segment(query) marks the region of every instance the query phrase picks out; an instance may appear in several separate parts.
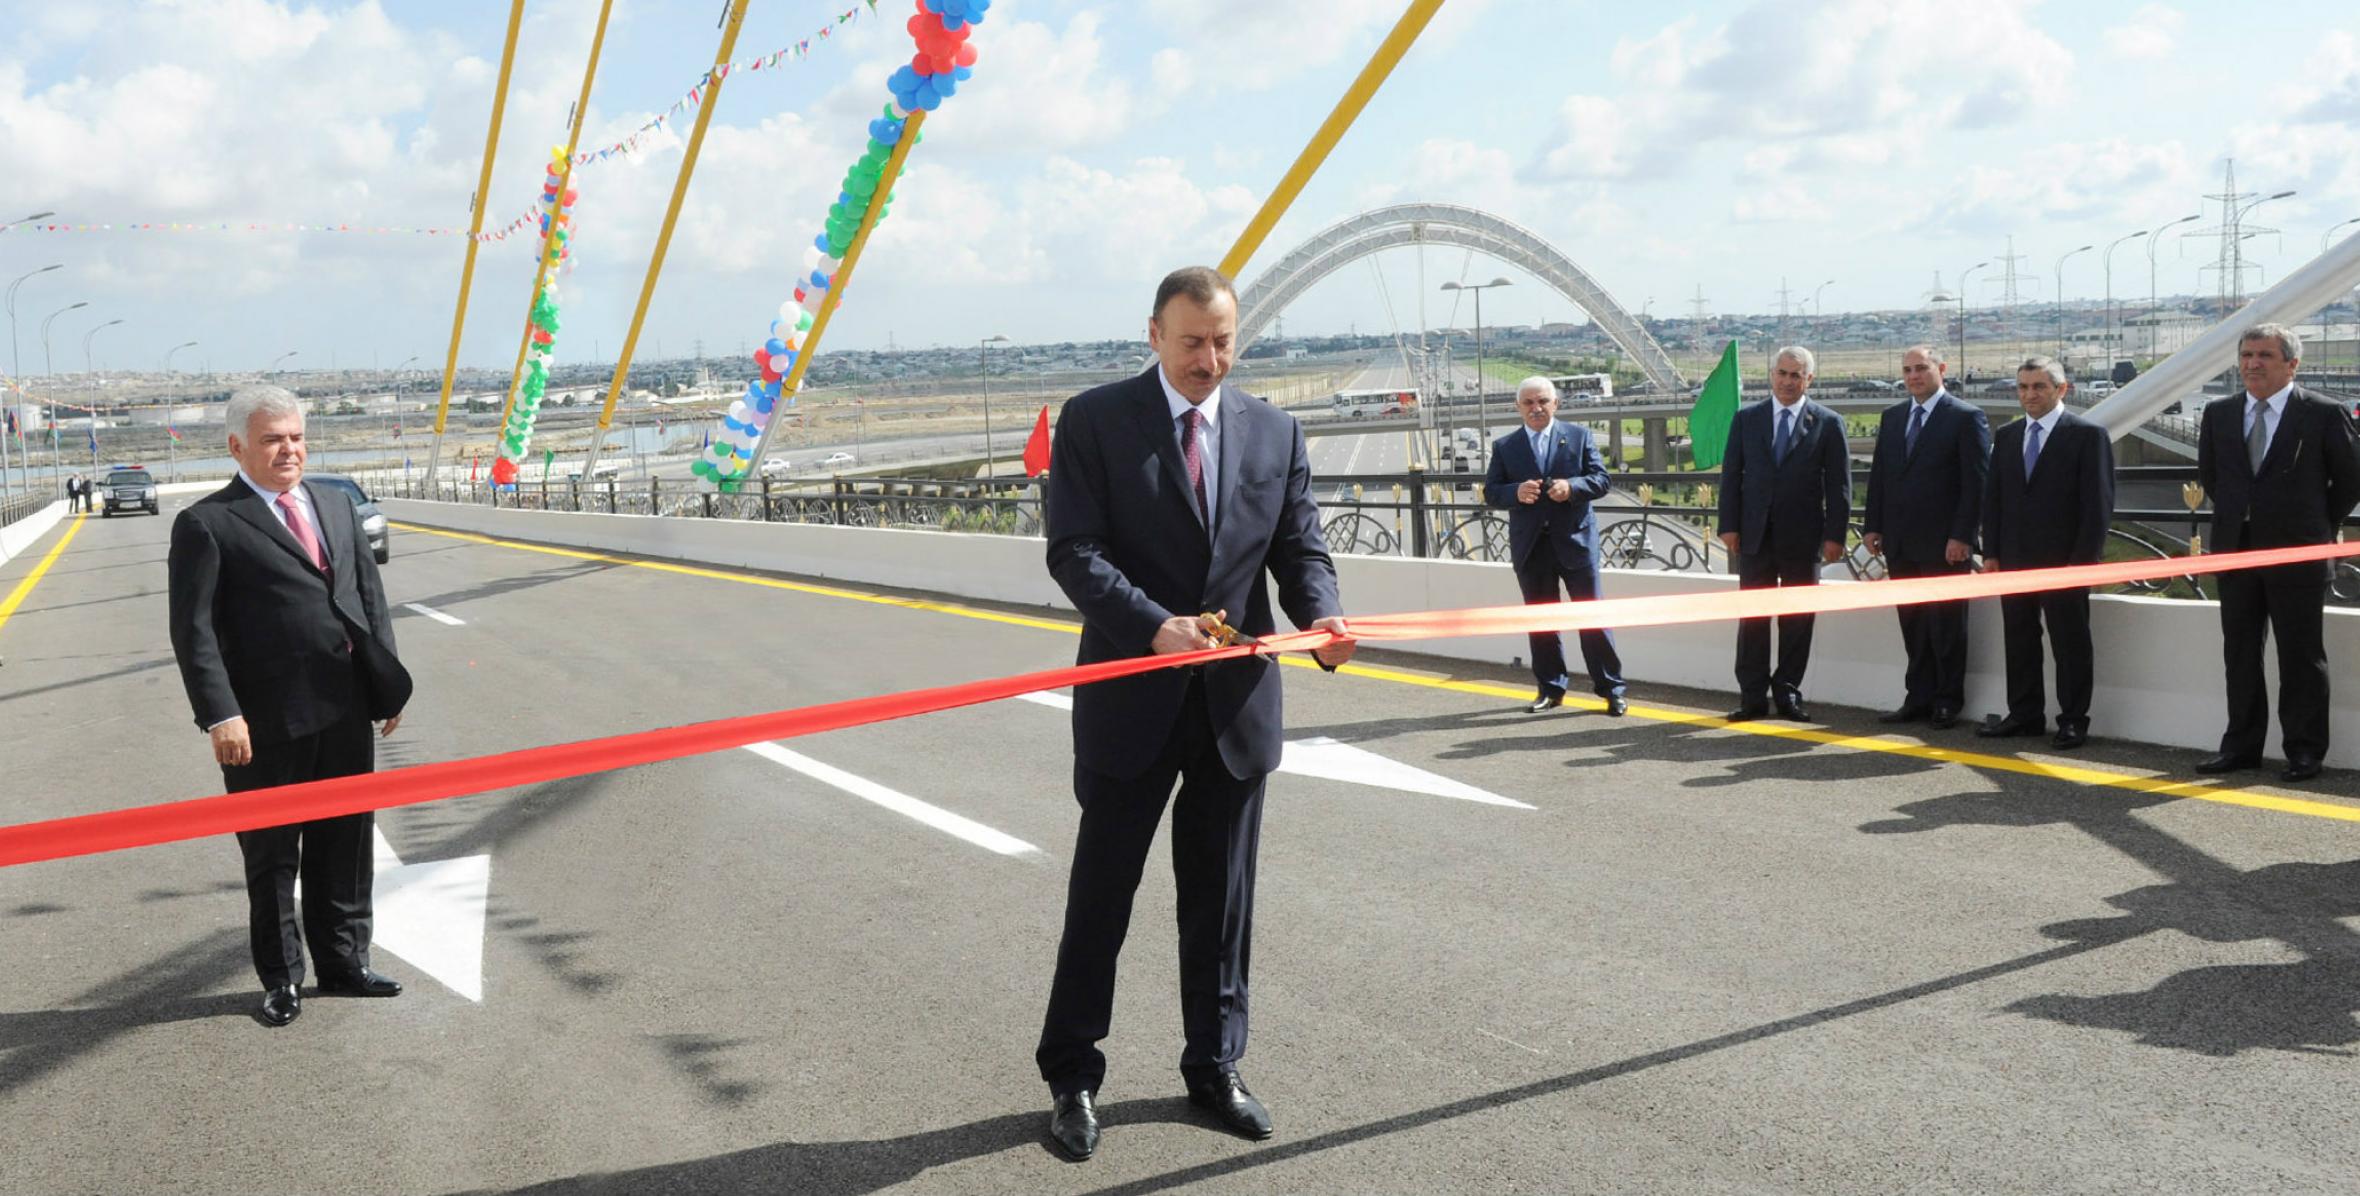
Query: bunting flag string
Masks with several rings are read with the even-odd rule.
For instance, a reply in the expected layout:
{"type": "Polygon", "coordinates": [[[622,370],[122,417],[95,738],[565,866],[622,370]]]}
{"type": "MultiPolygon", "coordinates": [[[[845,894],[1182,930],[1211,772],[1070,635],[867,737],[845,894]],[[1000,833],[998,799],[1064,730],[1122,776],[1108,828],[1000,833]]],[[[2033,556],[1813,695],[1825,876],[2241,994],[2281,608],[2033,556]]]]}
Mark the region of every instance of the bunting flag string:
{"type": "MultiPolygon", "coordinates": [[[[576,151],[573,160],[576,167],[638,152],[649,147],[675,117],[702,104],[709,83],[737,72],[776,71],[782,64],[807,58],[814,44],[831,40],[833,31],[856,22],[864,13],[873,14],[878,0],[864,0],[860,6],[843,10],[817,31],[765,56],[721,65],[705,71],[680,99],[625,138],[604,147],[576,151]]],[[[53,222],[0,226],[0,233],[13,229],[50,234],[134,232],[289,232],[387,235],[467,236],[466,227],[353,224],[349,222],[231,221],[148,221],[79,223],[53,222]]],[[[539,234],[542,215],[537,202],[503,224],[474,234],[478,242],[501,242],[524,231],[539,234]]]]}

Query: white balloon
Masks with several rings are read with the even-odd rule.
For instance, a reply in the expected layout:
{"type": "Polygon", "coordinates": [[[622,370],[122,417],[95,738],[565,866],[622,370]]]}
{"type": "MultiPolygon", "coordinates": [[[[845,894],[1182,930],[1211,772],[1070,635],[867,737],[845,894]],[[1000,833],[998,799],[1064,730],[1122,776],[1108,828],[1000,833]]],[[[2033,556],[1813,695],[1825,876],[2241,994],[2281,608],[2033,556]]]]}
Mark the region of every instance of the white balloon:
{"type": "Polygon", "coordinates": [[[793,299],[781,303],[779,310],[779,319],[791,327],[800,317],[802,309],[793,299]]]}
{"type": "Polygon", "coordinates": [[[817,245],[806,245],[803,251],[803,266],[806,271],[816,267],[822,259],[822,255],[817,245]]]}

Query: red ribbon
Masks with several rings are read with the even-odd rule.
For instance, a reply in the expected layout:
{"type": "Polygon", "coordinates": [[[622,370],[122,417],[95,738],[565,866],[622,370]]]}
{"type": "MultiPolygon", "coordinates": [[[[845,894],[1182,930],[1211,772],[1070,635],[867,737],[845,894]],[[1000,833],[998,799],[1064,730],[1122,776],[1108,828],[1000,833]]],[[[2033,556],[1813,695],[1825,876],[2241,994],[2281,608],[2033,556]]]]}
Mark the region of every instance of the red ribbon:
{"type": "MultiPolygon", "coordinates": [[[[1327,631],[1268,636],[1258,643],[1084,665],[331,779],[0,828],[0,867],[119,850],[439,800],[919,715],[1046,690],[1248,655],[1314,649],[1337,638],[1327,631]]],[[[1885,581],[1871,584],[1784,588],[1358,617],[1347,620],[1352,639],[1376,641],[1713,622],[1738,618],[1862,609],[2100,585],[2310,562],[2360,554],[2360,544],[2325,544],[2196,557],[1885,581]]]]}

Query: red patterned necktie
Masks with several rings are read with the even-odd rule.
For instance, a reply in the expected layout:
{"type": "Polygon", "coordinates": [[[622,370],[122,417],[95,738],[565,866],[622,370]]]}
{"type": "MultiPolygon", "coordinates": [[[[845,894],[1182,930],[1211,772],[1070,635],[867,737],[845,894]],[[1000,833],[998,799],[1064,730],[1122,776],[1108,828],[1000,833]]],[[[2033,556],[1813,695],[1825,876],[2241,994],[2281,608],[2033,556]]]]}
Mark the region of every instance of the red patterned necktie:
{"type": "Polygon", "coordinates": [[[1192,407],[1180,416],[1183,426],[1182,443],[1184,461],[1201,519],[1209,526],[1209,512],[1203,480],[1203,468],[1197,431],[1202,418],[1200,411],[1192,407]]]}
{"type": "Polygon", "coordinates": [[[307,556],[315,566],[325,572],[326,562],[318,540],[309,522],[304,516],[300,505],[291,492],[282,492],[276,502],[285,514],[287,527],[307,556]]]}

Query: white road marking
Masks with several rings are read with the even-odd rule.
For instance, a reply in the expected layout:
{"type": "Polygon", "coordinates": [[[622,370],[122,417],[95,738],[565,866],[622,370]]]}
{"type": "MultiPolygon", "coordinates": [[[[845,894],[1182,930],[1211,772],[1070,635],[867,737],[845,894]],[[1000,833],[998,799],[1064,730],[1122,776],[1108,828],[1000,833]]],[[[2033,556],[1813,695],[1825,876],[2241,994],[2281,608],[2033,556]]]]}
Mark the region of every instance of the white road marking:
{"type": "Polygon", "coordinates": [[[801,755],[770,742],[745,745],[747,751],[847,793],[1001,855],[1014,856],[1041,852],[1038,847],[975,821],[845,771],[801,755]]]}
{"type": "MultiPolygon", "coordinates": [[[[1535,809],[1532,805],[1483,790],[1414,766],[1395,761],[1327,737],[1316,737],[1286,742],[1279,772],[1527,810],[1535,809]]],[[[1017,699],[1057,710],[1072,710],[1070,694],[1048,691],[1016,695],[1017,699]]]]}
{"type": "MultiPolygon", "coordinates": [[[[482,960],[489,882],[489,855],[479,855],[411,865],[402,864],[380,827],[374,834],[373,945],[395,954],[462,997],[479,1004],[483,1000],[482,960]]],[[[300,901],[300,880],[295,887],[300,901]]]]}
{"type": "Polygon", "coordinates": [[[464,621],[458,618],[418,603],[403,603],[404,607],[446,625],[455,626],[464,626],[464,621]]]}

